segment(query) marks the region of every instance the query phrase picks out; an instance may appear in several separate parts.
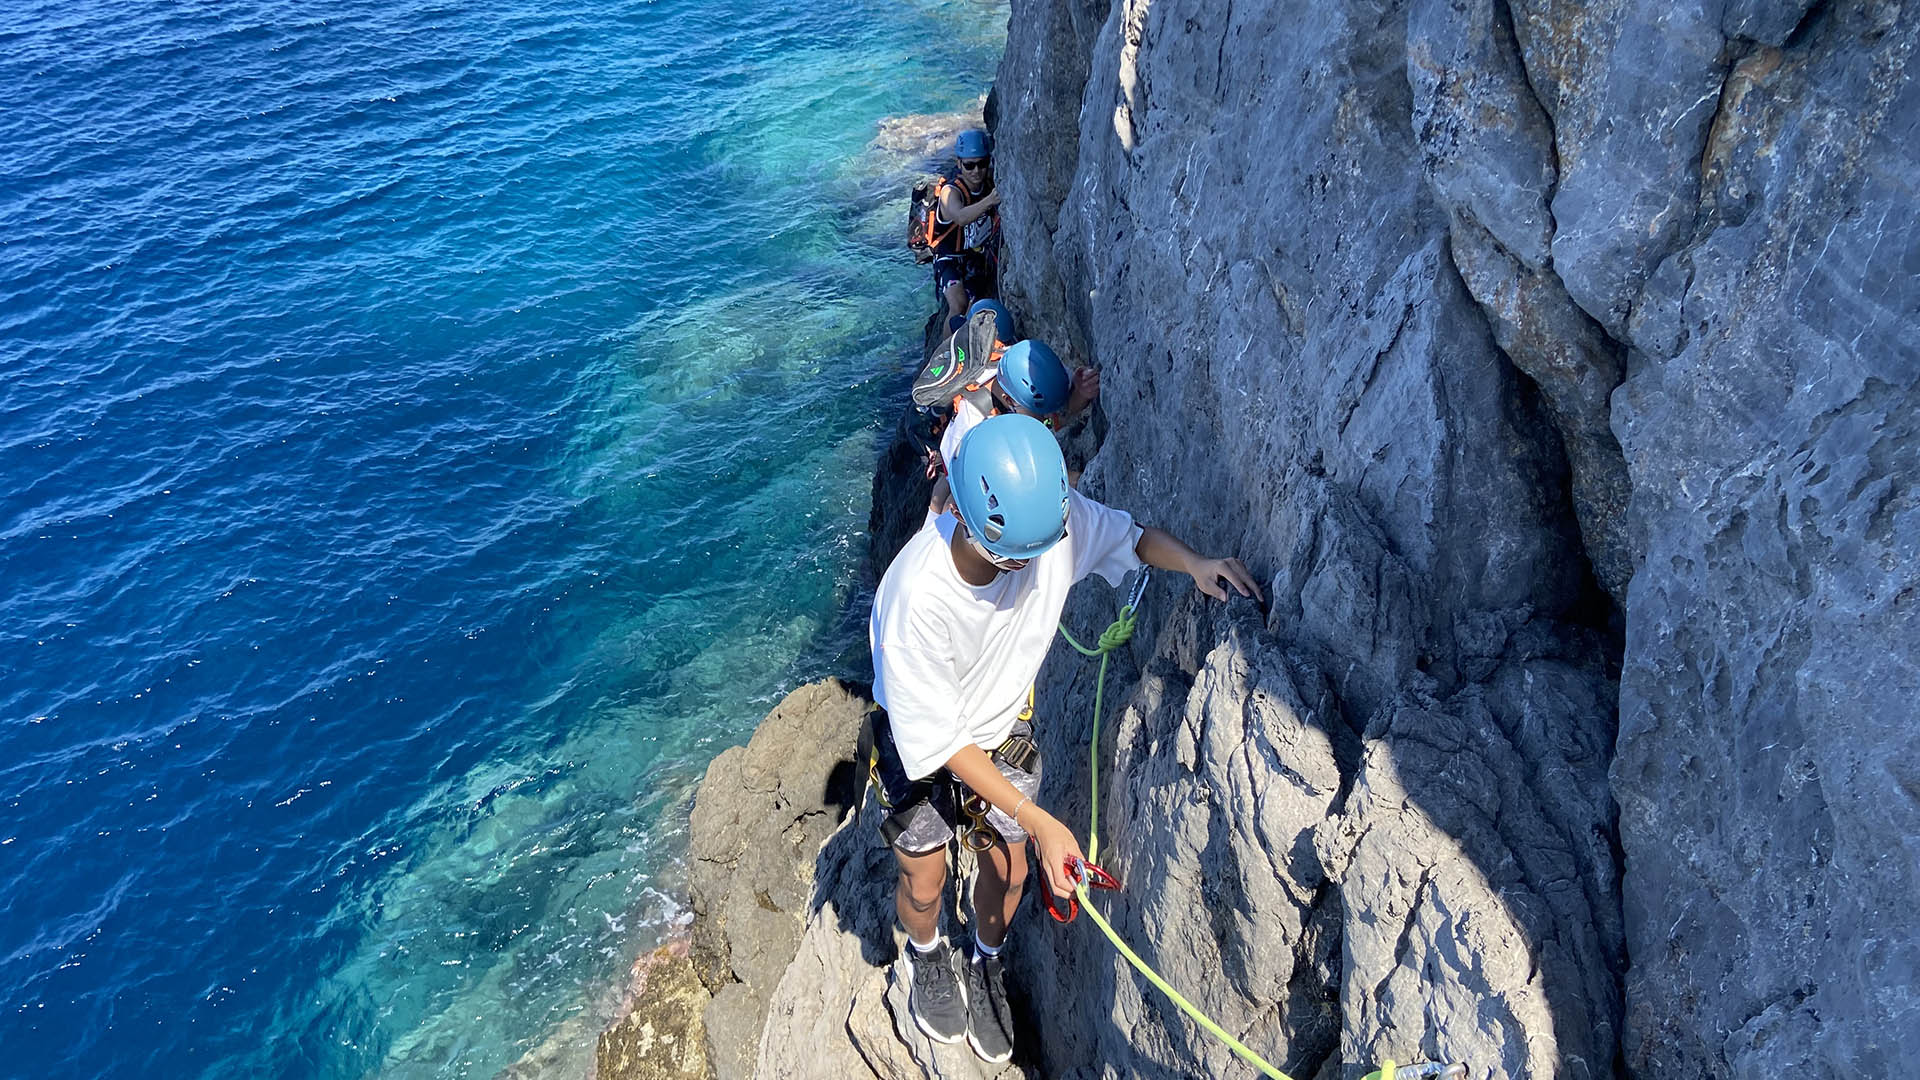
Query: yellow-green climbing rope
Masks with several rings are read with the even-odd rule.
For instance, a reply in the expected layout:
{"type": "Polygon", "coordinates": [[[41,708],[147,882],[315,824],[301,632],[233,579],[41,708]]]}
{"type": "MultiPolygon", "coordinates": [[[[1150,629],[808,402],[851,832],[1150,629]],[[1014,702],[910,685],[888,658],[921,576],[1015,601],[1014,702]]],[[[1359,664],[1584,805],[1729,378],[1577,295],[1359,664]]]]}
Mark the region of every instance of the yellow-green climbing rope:
{"type": "MultiPolygon", "coordinates": [[[[1135,608],[1145,583],[1144,575],[1136,588],[1131,602],[1122,608],[1117,618],[1101,634],[1094,649],[1081,645],[1062,624],[1059,628],[1062,637],[1082,655],[1100,658],[1089,746],[1090,821],[1086,851],[1088,861],[1098,861],[1099,738],[1103,704],[1104,680],[1111,652],[1130,641],[1136,625],[1135,608]]],[[[1221,1040],[1236,1053],[1274,1080],[1292,1080],[1288,1076],[1235,1038],[1172,987],[1128,946],[1093,906],[1085,883],[1076,889],[1082,907],[1120,953],[1149,981],[1198,1024],[1221,1040]]]]}
{"type": "MultiPolygon", "coordinates": [[[[1093,649],[1080,644],[1062,623],[1059,627],[1060,635],[1081,655],[1100,658],[1089,749],[1090,820],[1086,853],[1088,862],[1097,862],[1098,843],[1099,775],[1099,737],[1103,706],[1104,681],[1111,652],[1130,641],[1136,627],[1136,611],[1146,583],[1145,569],[1118,617],[1103,631],[1093,649]]],[[[1123,957],[1188,1016],[1273,1080],[1293,1080],[1232,1036],[1177,991],[1131,949],[1092,904],[1087,885],[1083,881],[1076,889],[1081,906],[1123,957]]],[[[1403,1076],[1464,1080],[1465,1072],[1461,1065],[1422,1064],[1400,1069],[1392,1059],[1384,1059],[1379,1070],[1367,1074],[1362,1080],[1398,1080],[1403,1076]]]]}
{"type": "Polygon", "coordinates": [[[1089,754],[1090,802],[1090,822],[1086,852],[1088,861],[1098,862],[1099,756],[1099,731],[1103,708],[1104,680],[1111,652],[1130,641],[1136,624],[1134,608],[1130,605],[1123,607],[1115,621],[1102,632],[1095,648],[1090,649],[1080,644],[1062,623],[1059,627],[1060,634],[1075,650],[1088,657],[1098,657],[1100,662],[1097,680],[1089,754]]]}

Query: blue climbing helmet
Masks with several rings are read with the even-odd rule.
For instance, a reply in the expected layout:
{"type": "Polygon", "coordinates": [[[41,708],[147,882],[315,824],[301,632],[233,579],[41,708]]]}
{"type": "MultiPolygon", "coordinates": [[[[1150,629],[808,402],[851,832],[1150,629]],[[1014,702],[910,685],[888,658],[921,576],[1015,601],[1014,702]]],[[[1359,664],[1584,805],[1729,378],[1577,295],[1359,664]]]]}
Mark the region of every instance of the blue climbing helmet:
{"type": "Polygon", "coordinates": [[[952,155],[957,159],[977,159],[990,157],[990,140],[987,132],[981,129],[968,129],[957,133],[952,155]]]}
{"type": "Polygon", "coordinates": [[[1051,431],[1036,419],[1019,415],[999,415],[980,422],[965,435],[952,463],[952,492],[957,511],[978,542],[990,553],[1004,559],[1029,560],[1053,546],[1065,535],[1068,506],[1068,482],[1063,457],[1051,431]]]}
{"type": "Polygon", "coordinates": [[[968,310],[966,318],[970,323],[974,316],[983,311],[990,311],[994,314],[996,339],[1000,342],[1011,342],[1014,338],[1013,322],[1011,314],[996,300],[982,299],[974,302],[968,310]]]}
{"type": "Polygon", "coordinates": [[[1062,410],[1067,402],[1071,387],[1071,380],[1064,366],[1055,353],[1044,343],[1028,338],[1014,344],[1002,354],[996,381],[1014,401],[1037,416],[1047,416],[1062,410]]]}

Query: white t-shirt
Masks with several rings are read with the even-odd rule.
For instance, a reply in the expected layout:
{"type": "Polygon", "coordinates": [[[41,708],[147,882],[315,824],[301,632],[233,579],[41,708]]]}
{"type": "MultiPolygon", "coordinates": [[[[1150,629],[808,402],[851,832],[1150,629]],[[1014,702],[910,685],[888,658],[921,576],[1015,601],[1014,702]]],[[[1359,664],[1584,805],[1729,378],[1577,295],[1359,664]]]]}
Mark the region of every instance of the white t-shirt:
{"type": "Polygon", "coordinates": [[[958,520],[950,513],[931,519],[904,547],[886,573],[876,593],[869,629],[875,672],[874,697],[888,712],[894,741],[909,778],[930,776],[969,743],[991,750],[1007,738],[1046,655],[1072,584],[1096,571],[1115,586],[1141,563],[1134,549],[1142,532],[1128,513],[1105,506],[1070,490],[1067,537],[1016,572],[1001,572],[988,586],[972,587],[961,578],[948,549],[958,520]]]}
{"type": "Polygon", "coordinates": [[[951,418],[941,439],[940,452],[947,470],[948,477],[952,475],[954,461],[962,440],[967,433],[986,418],[973,403],[963,397],[958,400],[951,418]]]}

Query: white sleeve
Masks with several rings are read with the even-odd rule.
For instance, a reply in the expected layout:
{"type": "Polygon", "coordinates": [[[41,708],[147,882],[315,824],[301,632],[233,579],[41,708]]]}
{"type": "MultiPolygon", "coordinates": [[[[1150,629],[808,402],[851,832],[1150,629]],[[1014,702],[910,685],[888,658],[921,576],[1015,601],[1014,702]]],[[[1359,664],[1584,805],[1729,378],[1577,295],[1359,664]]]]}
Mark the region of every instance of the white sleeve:
{"type": "Polygon", "coordinates": [[[1135,549],[1142,533],[1128,512],[1108,507],[1069,488],[1068,541],[1072,546],[1075,582],[1097,572],[1112,585],[1119,586],[1126,574],[1143,565],[1135,549]]]}
{"type": "Polygon", "coordinates": [[[964,397],[955,406],[954,414],[942,436],[940,450],[950,478],[953,472],[953,464],[960,445],[966,434],[986,418],[964,397]]]}
{"type": "Polygon", "coordinates": [[[877,689],[884,687],[882,706],[886,709],[893,739],[908,777],[918,780],[934,773],[970,742],[958,716],[959,682],[951,659],[908,646],[878,644],[873,648],[877,689]]]}

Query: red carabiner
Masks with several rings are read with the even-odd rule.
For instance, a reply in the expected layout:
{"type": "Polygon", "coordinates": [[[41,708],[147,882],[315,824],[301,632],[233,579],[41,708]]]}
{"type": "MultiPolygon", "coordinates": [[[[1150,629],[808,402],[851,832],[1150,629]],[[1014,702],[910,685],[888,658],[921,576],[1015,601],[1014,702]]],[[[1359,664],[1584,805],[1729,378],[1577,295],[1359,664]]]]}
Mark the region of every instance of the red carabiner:
{"type": "Polygon", "coordinates": [[[1063,869],[1075,885],[1076,893],[1068,896],[1065,900],[1067,906],[1064,911],[1059,907],[1059,901],[1053,892],[1050,883],[1043,881],[1042,900],[1050,916],[1060,923],[1070,923],[1077,915],[1079,908],[1077,890],[1082,887],[1115,890],[1120,889],[1120,884],[1109,872],[1095,864],[1082,859],[1070,857],[1063,865],[1063,869]]]}

